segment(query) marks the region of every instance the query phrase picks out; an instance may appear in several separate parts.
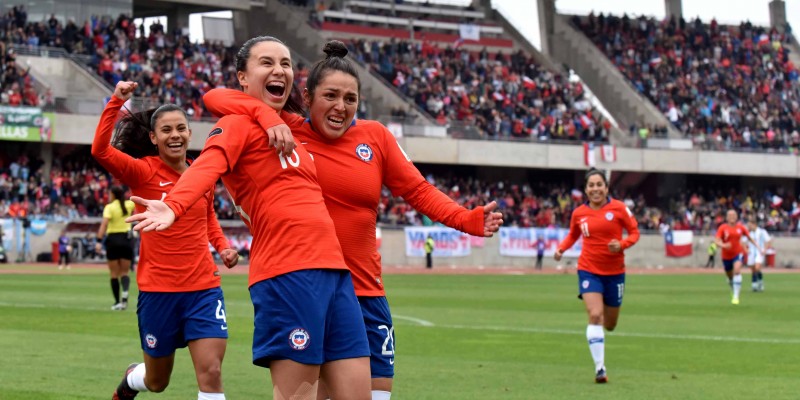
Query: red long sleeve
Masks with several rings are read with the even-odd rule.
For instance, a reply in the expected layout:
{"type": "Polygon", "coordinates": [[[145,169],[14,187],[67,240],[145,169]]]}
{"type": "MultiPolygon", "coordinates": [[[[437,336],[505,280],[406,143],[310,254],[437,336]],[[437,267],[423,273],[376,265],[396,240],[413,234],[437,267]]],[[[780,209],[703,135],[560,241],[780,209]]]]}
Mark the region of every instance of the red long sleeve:
{"type": "Polygon", "coordinates": [[[279,114],[272,108],[263,102],[249,95],[237,90],[222,88],[209,90],[203,97],[205,107],[215,115],[219,117],[236,114],[249,116],[257,122],[265,130],[272,127],[283,124],[287,124],[293,129],[299,126],[303,123],[303,117],[283,111],[279,114]]]}
{"type": "Polygon", "coordinates": [[[94,158],[107,170],[115,177],[128,185],[136,185],[144,181],[150,177],[151,173],[151,169],[148,163],[134,158],[111,146],[111,142],[115,125],[121,108],[125,101],[115,96],[111,96],[111,100],[106,105],[100,118],[92,144],[91,153],[94,158]]]}
{"type": "Polygon", "coordinates": [[[177,219],[187,211],[186,210],[207,192],[209,187],[213,187],[218,179],[230,169],[224,151],[217,147],[211,147],[205,149],[202,153],[188,169],[182,175],[180,179],[164,201],[174,211],[177,219]]]}

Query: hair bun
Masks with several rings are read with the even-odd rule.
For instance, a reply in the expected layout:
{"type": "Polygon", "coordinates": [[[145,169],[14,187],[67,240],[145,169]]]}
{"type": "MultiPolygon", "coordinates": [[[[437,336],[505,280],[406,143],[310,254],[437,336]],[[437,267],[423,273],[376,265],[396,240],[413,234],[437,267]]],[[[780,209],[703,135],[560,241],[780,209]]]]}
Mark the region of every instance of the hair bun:
{"type": "Polygon", "coordinates": [[[348,54],[348,50],[344,43],[340,41],[336,40],[332,40],[325,44],[323,51],[327,56],[326,58],[330,58],[334,57],[339,58],[344,58],[348,54]]]}

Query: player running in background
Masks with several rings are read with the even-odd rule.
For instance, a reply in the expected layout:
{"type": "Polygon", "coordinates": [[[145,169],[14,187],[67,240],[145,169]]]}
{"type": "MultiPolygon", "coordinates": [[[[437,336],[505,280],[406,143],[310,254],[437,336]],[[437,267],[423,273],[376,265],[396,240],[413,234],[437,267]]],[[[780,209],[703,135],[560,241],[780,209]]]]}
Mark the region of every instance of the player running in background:
{"type": "MultiPolygon", "coordinates": [[[[134,398],[141,391],[163,392],[169,383],[176,349],[188,346],[194,365],[199,389],[198,400],[224,400],[221,369],[228,336],[224,302],[219,273],[208,249],[208,242],[212,243],[227,267],[233,267],[238,261],[238,252],[230,249],[217,220],[213,206],[214,184],[199,189],[202,194],[170,232],[152,233],[141,237],[141,253],[137,278],[139,293],[137,313],[144,363],[130,365],[112,398],[122,400],[134,398]]],[[[132,95],[137,86],[136,82],[119,82],[102,115],[92,146],[92,156],[114,176],[129,186],[135,195],[158,198],[166,196],[189,166],[186,155],[191,135],[186,114],[183,109],[173,104],[167,104],[148,112],[124,116],[112,141],[112,133],[121,107],[132,95]]]]}
{"type": "MultiPolygon", "coordinates": [[[[419,212],[446,225],[473,235],[491,237],[502,223],[502,214],[494,212],[496,205],[495,201],[470,211],[460,206],[425,180],[385,126],[376,121],[354,119],[360,99],[360,81],[356,70],[345,57],[348,51],[342,42],[332,40],[323,48],[328,57],[316,63],[309,74],[303,97],[306,106],[310,111],[310,120],[297,115],[282,113],[283,118],[291,127],[294,135],[314,157],[319,182],[348,266],[351,271],[355,288],[364,318],[371,350],[372,400],[390,399],[394,372],[394,332],[391,314],[383,285],[380,256],[375,243],[377,211],[382,185],[386,185],[396,196],[401,196],[419,212]]],[[[276,113],[264,103],[231,89],[213,89],[203,97],[208,110],[222,114],[244,114],[268,128],[267,116],[276,113]]],[[[322,386],[320,398],[325,398],[325,390],[322,386]]]]}
{"type": "MultiPolygon", "coordinates": [[[[749,242],[755,244],[746,227],[738,221],[738,214],[734,209],[729,209],[726,214],[726,222],[719,226],[715,239],[716,242],[721,249],[721,256],[725,272],[732,289],[732,295],[731,304],[738,305],[740,301],[739,297],[742,283],[741,268],[744,255],[744,250],[741,244],[741,238],[746,237],[749,242]]],[[[759,251],[763,253],[763,249],[756,245],[759,251]]]]}
{"type": "MultiPolygon", "coordinates": [[[[369,351],[364,323],[347,266],[317,180],[315,163],[304,146],[275,148],[264,137],[264,130],[247,116],[224,116],[209,134],[202,154],[163,202],[133,199],[148,207],[148,212],[130,218],[142,221],[135,227],[144,231],[167,229],[175,220],[180,221],[186,207],[192,204],[199,195],[198,185],[212,184],[221,177],[252,236],[249,284],[255,314],[253,348],[253,364],[270,368],[275,399],[316,399],[318,382],[322,376],[333,399],[369,400],[370,396],[369,351]]],[[[287,47],[273,37],[256,37],[245,43],[236,56],[237,75],[244,92],[277,110],[301,111],[299,104],[289,103],[293,80],[291,55],[287,47]]],[[[286,135],[291,136],[289,128],[273,111],[269,131],[283,130],[286,135]]]]}
{"type": "Polygon", "coordinates": [[[135,206],[130,200],[125,200],[125,192],[123,188],[118,186],[112,186],[111,191],[110,201],[104,208],[102,221],[97,233],[98,240],[95,251],[100,252],[105,243],[106,257],[110,275],[111,290],[115,300],[112,310],[127,310],[130,280],[129,275],[130,268],[133,257],[133,252],[131,238],[131,224],[125,221],[126,217],[132,214],[135,206]],[[122,290],[122,296],[120,299],[120,285],[122,290]]]}
{"type": "Polygon", "coordinates": [[[754,292],[760,292],[764,291],[764,286],[762,269],[765,259],[765,253],[766,249],[770,248],[772,243],[772,238],[766,230],[758,225],[757,220],[753,217],[748,220],[748,225],[752,237],[755,243],[749,243],[747,264],[751,269],[752,277],[752,281],[751,285],[754,292]]]}
{"type": "Polygon", "coordinates": [[[592,168],[586,173],[584,191],[589,201],[574,210],[571,217],[569,233],[558,247],[554,257],[559,262],[564,253],[582,236],[583,242],[581,254],[578,260],[579,296],[584,302],[589,320],[586,333],[590,351],[595,364],[595,382],[606,383],[608,379],[604,359],[604,328],[612,332],[617,325],[624,292],[625,272],[624,250],[634,245],[639,239],[638,223],[632,213],[623,203],[608,196],[609,189],[605,174],[600,170],[592,168]],[[627,239],[622,237],[623,230],[628,231],[627,239]]]}

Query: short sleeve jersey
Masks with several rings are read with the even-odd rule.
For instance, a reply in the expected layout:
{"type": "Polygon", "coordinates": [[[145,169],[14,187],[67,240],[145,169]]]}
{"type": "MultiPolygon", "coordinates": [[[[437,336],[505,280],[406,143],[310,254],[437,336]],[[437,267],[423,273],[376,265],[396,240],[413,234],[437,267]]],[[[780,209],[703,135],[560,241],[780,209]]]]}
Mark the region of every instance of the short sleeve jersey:
{"type": "Polygon", "coordinates": [[[106,231],[107,234],[122,233],[127,233],[131,228],[131,224],[126,222],[125,223],[125,218],[133,213],[136,204],[129,200],[124,200],[125,208],[125,213],[123,210],[118,200],[110,201],[104,208],[102,217],[109,220],[106,231]]]}
{"type": "Polygon", "coordinates": [[[723,260],[730,260],[745,252],[741,244],[742,237],[750,238],[749,232],[745,226],[738,221],[736,224],[732,226],[727,223],[723,223],[718,229],[716,237],[722,240],[723,243],[731,243],[731,248],[722,248],[721,256],[723,260]]]}

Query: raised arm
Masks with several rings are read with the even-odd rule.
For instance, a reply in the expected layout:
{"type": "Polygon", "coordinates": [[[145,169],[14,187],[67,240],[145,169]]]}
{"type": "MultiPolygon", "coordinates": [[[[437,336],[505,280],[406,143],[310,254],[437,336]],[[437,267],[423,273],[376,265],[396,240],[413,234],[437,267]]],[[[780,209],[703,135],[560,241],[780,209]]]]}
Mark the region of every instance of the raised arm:
{"type": "Polygon", "coordinates": [[[203,97],[206,108],[214,114],[220,117],[227,115],[245,115],[258,123],[266,133],[269,140],[269,145],[283,151],[285,156],[290,156],[296,145],[290,130],[300,127],[305,120],[300,116],[286,112],[278,113],[272,108],[263,102],[238,90],[222,88],[209,90],[203,97]]]}
{"type": "Polygon", "coordinates": [[[121,107],[131,96],[137,86],[136,82],[118,82],[114,92],[101,115],[92,144],[91,154],[98,162],[115,177],[130,185],[134,184],[148,175],[149,167],[146,163],[138,161],[132,157],[115,148],[111,144],[114,129],[121,107]]]}

